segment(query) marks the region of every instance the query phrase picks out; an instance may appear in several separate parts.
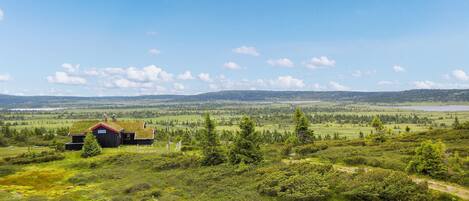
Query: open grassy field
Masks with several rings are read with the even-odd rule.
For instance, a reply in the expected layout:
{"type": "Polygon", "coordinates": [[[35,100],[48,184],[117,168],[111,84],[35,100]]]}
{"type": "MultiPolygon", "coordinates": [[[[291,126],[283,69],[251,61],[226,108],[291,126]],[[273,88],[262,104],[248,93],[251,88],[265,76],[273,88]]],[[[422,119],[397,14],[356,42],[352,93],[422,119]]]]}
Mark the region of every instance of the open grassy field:
{"type": "MultiPolygon", "coordinates": [[[[369,178],[380,177],[394,179],[393,173],[405,180],[397,182],[411,189],[413,195],[421,195],[427,200],[465,199],[464,193],[467,188],[466,177],[435,180],[464,190],[462,194],[431,189],[423,190],[409,178],[405,170],[417,147],[425,140],[441,140],[445,143],[448,156],[458,152],[464,161],[469,155],[469,131],[452,131],[452,125],[456,116],[462,122],[469,120],[469,112],[430,112],[405,110],[372,105],[345,103],[304,102],[298,103],[220,103],[216,104],[202,103],[193,105],[181,104],[164,105],[147,108],[124,108],[72,109],[42,112],[19,112],[3,111],[0,115],[2,127],[17,130],[11,137],[6,137],[0,150],[0,200],[302,200],[298,199],[283,199],[280,194],[266,193],[263,185],[270,180],[275,180],[280,174],[293,175],[303,181],[310,179],[301,174],[302,169],[314,169],[327,189],[319,200],[360,200],[353,197],[357,192],[349,188],[346,181],[357,187],[382,184],[369,178]],[[198,145],[198,132],[204,125],[202,114],[210,113],[217,124],[216,130],[220,137],[223,152],[227,153],[234,136],[239,129],[239,121],[243,115],[251,116],[259,133],[267,137],[276,132],[290,136],[294,129],[293,112],[296,106],[301,107],[311,122],[310,126],[316,136],[323,136],[310,145],[294,146],[287,154],[288,143],[286,138],[276,142],[262,141],[261,148],[264,159],[261,164],[243,166],[225,163],[215,166],[201,166],[202,151],[198,145]],[[79,151],[67,151],[59,153],[56,160],[23,164],[12,164],[8,159],[18,155],[46,151],[53,152],[55,144],[69,141],[65,131],[76,121],[87,119],[101,119],[104,113],[117,115],[120,120],[136,119],[143,120],[151,127],[157,129],[156,140],[152,146],[121,146],[117,148],[104,148],[102,154],[91,158],[82,158],[79,151]],[[377,144],[359,137],[360,131],[366,136],[373,132],[369,121],[375,116],[380,116],[389,135],[387,142],[377,144]],[[183,139],[186,130],[192,140],[183,145],[192,148],[181,152],[176,149],[176,142],[183,139]],[[349,168],[369,168],[368,172],[345,171],[349,168]],[[323,140],[326,135],[339,135],[338,139],[323,140]],[[306,146],[327,147],[317,151],[306,146]],[[287,161],[309,161],[299,165],[287,161]],[[28,131],[28,135],[21,137],[21,133],[28,131]],[[410,132],[405,131],[406,126],[410,128],[410,132]],[[54,133],[51,138],[47,133],[54,133]],[[343,181],[334,180],[341,177],[343,181]],[[364,177],[371,180],[362,181],[364,177]]],[[[425,181],[430,177],[416,177],[425,181]]],[[[389,200],[383,197],[374,200],[389,200]]]]}

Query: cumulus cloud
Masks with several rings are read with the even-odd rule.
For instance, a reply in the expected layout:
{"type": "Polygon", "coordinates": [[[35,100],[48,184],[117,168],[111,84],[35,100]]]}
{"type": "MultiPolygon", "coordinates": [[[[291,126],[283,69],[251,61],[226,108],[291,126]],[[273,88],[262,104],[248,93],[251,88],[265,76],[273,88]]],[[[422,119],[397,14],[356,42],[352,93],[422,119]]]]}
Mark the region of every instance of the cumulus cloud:
{"type": "Polygon", "coordinates": [[[349,90],[349,87],[343,85],[339,83],[334,81],[330,81],[329,84],[330,87],[334,90],[340,91],[344,91],[349,90]]]}
{"type": "Polygon", "coordinates": [[[267,63],[272,66],[287,67],[293,67],[294,65],[294,64],[290,59],[286,58],[281,58],[279,59],[271,59],[267,60],[267,63]]]}
{"type": "Polygon", "coordinates": [[[3,82],[11,80],[11,76],[8,74],[0,74],[0,82],[3,82]]]}
{"type": "Polygon", "coordinates": [[[53,76],[49,76],[47,77],[47,81],[50,83],[60,84],[73,85],[83,85],[87,83],[87,80],[83,78],[82,77],[69,75],[68,73],[64,72],[56,72],[53,76]]]}
{"type": "Polygon", "coordinates": [[[271,80],[271,84],[275,86],[277,86],[281,88],[303,88],[305,85],[304,81],[300,79],[295,78],[289,75],[285,75],[287,76],[280,76],[275,80],[271,80]]]}
{"type": "Polygon", "coordinates": [[[2,21],[4,17],[4,13],[2,9],[0,7],[0,21],[2,21]]]}
{"type": "Polygon", "coordinates": [[[407,71],[406,70],[406,69],[399,65],[394,65],[393,68],[394,72],[398,73],[403,72],[407,71]]]}
{"type": "Polygon", "coordinates": [[[336,63],[336,61],[328,58],[329,57],[323,56],[319,57],[314,57],[312,58],[308,61],[304,63],[306,67],[311,69],[326,68],[334,67],[336,63]]]}
{"type": "Polygon", "coordinates": [[[158,55],[162,52],[158,49],[154,48],[150,49],[149,48],[148,53],[151,55],[158,55]]]}
{"type": "Polygon", "coordinates": [[[176,91],[181,91],[185,89],[184,85],[180,83],[174,83],[173,86],[176,91]]]}
{"type": "Polygon", "coordinates": [[[460,69],[456,69],[458,70],[453,70],[452,73],[453,77],[459,80],[463,81],[467,81],[469,80],[469,76],[466,73],[466,72],[460,69]]]}
{"type": "Polygon", "coordinates": [[[254,56],[258,56],[260,55],[256,49],[255,47],[249,46],[243,46],[236,48],[232,50],[234,53],[241,54],[249,55],[254,56]]]}
{"type": "Polygon", "coordinates": [[[240,65],[237,64],[237,63],[230,61],[223,64],[224,68],[232,70],[237,70],[241,68],[240,65]]]}
{"type": "Polygon", "coordinates": [[[434,82],[426,80],[427,81],[417,81],[413,82],[414,86],[419,89],[431,89],[437,87],[437,84],[434,82]]]}
{"type": "Polygon", "coordinates": [[[100,73],[97,69],[88,69],[84,71],[84,74],[88,76],[96,76],[101,75],[101,71],[100,73]]]}
{"type": "Polygon", "coordinates": [[[144,82],[165,81],[171,81],[173,80],[173,76],[172,74],[165,71],[161,68],[154,65],[150,65],[142,68],[131,67],[125,68],[105,68],[103,73],[105,74],[103,75],[119,75],[124,77],[129,80],[140,82],[144,82]]]}
{"type": "Polygon", "coordinates": [[[191,73],[191,71],[186,71],[183,73],[178,75],[177,78],[177,79],[182,80],[193,80],[194,78],[191,73]]]}
{"type": "Polygon", "coordinates": [[[211,82],[212,80],[210,76],[210,74],[206,73],[200,73],[198,76],[199,79],[206,82],[211,82]]]}
{"type": "Polygon", "coordinates": [[[67,73],[74,74],[79,72],[80,65],[78,64],[72,65],[74,64],[67,63],[65,63],[61,65],[62,67],[63,68],[64,68],[67,73]]]}

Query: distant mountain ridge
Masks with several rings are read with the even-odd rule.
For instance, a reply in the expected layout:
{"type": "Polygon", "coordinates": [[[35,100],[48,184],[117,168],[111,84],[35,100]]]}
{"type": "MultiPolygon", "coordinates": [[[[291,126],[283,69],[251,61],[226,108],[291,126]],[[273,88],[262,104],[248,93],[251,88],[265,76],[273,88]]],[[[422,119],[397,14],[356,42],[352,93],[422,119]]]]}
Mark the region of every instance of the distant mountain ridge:
{"type": "Polygon", "coordinates": [[[469,89],[421,89],[415,90],[380,92],[337,91],[276,91],[254,90],[233,90],[227,91],[211,92],[194,95],[156,95],[134,96],[87,97],[57,96],[22,96],[0,95],[0,108],[23,107],[69,106],[92,105],[108,105],[112,106],[125,105],[139,105],[143,103],[166,102],[193,102],[216,101],[342,101],[361,102],[384,103],[413,102],[460,102],[469,101],[469,89]]]}

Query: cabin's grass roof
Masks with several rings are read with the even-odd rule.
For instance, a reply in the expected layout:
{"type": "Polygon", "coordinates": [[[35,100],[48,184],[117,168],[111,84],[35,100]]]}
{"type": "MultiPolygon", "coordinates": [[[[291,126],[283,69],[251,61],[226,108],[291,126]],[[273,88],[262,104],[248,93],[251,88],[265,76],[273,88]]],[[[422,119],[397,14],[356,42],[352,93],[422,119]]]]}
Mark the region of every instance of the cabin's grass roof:
{"type": "Polygon", "coordinates": [[[122,131],[125,133],[135,133],[135,139],[154,139],[154,133],[153,129],[149,128],[145,128],[145,121],[107,121],[107,122],[96,120],[85,120],[81,121],[74,122],[70,128],[70,135],[74,136],[75,135],[83,135],[91,131],[93,127],[100,123],[112,128],[118,131],[122,131]]]}

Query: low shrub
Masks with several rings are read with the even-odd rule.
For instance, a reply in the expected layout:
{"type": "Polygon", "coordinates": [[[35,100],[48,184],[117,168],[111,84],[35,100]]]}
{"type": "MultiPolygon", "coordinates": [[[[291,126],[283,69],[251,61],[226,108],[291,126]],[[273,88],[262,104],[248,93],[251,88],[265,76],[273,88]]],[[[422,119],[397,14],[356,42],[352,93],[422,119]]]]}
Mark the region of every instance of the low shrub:
{"type": "Polygon", "coordinates": [[[39,153],[35,152],[28,152],[12,157],[8,157],[4,158],[5,161],[10,164],[22,164],[39,163],[53,161],[57,160],[61,160],[65,158],[63,154],[53,151],[44,151],[39,153]]]}
{"type": "Polygon", "coordinates": [[[136,192],[143,191],[150,189],[152,186],[151,184],[147,183],[139,183],[134,185],[133,185],[127,188],[126,188],[124,192],[127,194],[131,194],[136,192]]]}
{"type": "Polygon", "coordinates": [[[170,157],[163,155],[163,158],[154,161],[153,164],[153,169],[161,171],[162,170],[166,170],[179,168],[183,168],[198,167],[200,164],[200,158],[195,156],[187,156],[180,154],[172,154],[170,157]]]}
{"type": "Polygon", "coordinates": [[[301,201],[306,200],[315,200],[320,201],[329,199],[331,195],[331,192],[329,188],[329,185],[326,181],[324,176],[320,174],[313,171],[304,174],[281,171],[277,171],[267,175],[265,177],[260,183],[257,188],[260,194],[273,197],[277,197],[281,200],[301,201]]]}
{"type": "Polygon", "coordinates": [[[348,165],[363,165],[367,163],[367,159],[361,156],[353,156],[351,157],[350,157],[343,159],[344,163],[348,165]]]}
{"type": "Polygon", "coordinates": [[[79,173],[69,178],[68,181],[69,182],[75,185],[80,185],[78,186],[89,184],[87,183],[91,183],[97,180],[97,175],[89,174],[87,174],[79,173]]]}
{"type": "Polygon", "coordinates": [[[185,145],[181,147],[181,151],[184,152],[198,150],[199,148],[195,146],[194,146],[185,145]]]}
{"type": "Polygon", "coordinates": [[[319,151],[324,150],[328,148],[328,146],[323,144],[319,145],[311,144],[306,144],[308,145],[304,145],[296,147],[295,148],[295,152],[298,154],[303,156],[306,155],[318,152],[319,151]]]}

